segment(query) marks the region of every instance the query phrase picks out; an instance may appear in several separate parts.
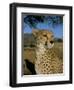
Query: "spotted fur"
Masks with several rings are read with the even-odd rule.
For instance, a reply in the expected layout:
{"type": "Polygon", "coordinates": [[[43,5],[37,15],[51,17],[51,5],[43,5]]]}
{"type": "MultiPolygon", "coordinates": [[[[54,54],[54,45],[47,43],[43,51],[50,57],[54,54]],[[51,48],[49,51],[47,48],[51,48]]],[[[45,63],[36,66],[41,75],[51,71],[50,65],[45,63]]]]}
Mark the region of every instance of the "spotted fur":
{"type": "Polygon", "coordinates": [[[52,74],[63,73],[63,63],[61,59],[59,57],[57,53],[58,52],[56,48],[54,48],[54,44],[55,45],[53,41],[54,40],[53,33],[48,31],[49,30],[33,30],[33,34],[36,40],[36,51],[35,49],[36,53],[35,68],[37,74],[52,74]]]}

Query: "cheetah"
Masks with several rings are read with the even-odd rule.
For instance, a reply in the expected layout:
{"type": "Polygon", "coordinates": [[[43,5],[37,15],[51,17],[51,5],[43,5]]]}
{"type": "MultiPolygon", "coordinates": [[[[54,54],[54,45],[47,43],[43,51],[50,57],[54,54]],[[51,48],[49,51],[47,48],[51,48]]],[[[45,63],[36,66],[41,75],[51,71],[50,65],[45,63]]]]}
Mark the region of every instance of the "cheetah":
{"type": "Polygon", "coordinates": [[[54,37],[53,32],[46,30],[33,30],[33,32],[32,32],[35,38],[36,43],[36,47],[35,51],[36,53],[35,68],[36,74],[54,74],[63,73],[63,62],[59,57],[58,53],[59,53],[57,49],[55,48],[54,47],[55,43],[54,45],[54,37]]]}

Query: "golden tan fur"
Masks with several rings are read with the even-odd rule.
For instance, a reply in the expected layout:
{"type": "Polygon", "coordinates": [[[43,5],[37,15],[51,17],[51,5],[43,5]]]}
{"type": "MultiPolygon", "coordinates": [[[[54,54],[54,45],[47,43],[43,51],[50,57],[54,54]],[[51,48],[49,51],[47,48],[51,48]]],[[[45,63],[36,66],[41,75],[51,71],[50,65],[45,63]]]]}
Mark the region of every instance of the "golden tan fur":
{"type": "Polygon", "coordinates": [[[63,73],[63,64],[62,60],[60,60],[59,56],[57,54],[58,51],[55,47],[54,49],[54,45],[55,45],[53,41],[54,37],[53,38],[53,33],[48,31],[49,30],[33,30],[33,34],[36,40],[36,56],[35,65],[35,69],[37,74],[52,74],[63,73]]]}

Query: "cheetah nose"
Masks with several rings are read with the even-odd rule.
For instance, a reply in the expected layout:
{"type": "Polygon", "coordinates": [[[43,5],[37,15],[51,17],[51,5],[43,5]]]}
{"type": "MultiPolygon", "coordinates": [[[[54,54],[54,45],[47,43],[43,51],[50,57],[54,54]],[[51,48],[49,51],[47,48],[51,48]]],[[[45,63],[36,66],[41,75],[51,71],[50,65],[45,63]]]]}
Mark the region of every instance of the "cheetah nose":
{"type": "Polygon", "coordinates": [[[51,44],[55,43],[53,42],[55,41],[50,41],[51,44]]]}

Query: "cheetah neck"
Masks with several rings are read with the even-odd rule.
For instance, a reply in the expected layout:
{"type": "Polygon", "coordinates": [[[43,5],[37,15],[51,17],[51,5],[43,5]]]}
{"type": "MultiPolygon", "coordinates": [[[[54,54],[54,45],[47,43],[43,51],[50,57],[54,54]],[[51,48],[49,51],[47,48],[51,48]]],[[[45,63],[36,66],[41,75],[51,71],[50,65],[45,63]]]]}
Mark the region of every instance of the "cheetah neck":
{"type": "Polygon", "coordinates": [[[41,43],[37,45],[36,52],[37,55],[41,55],[45,53],[46,49],[44,46],[45,45],[42,45],[41,43]]]}

